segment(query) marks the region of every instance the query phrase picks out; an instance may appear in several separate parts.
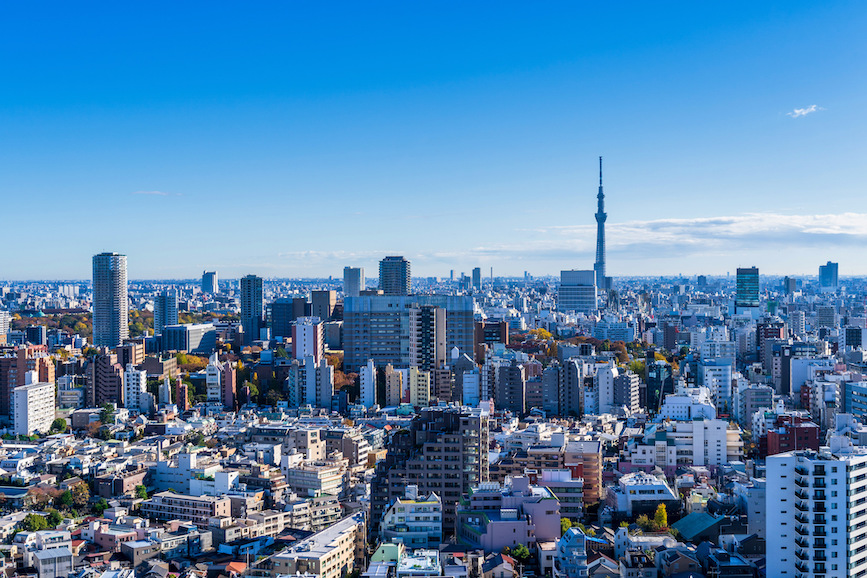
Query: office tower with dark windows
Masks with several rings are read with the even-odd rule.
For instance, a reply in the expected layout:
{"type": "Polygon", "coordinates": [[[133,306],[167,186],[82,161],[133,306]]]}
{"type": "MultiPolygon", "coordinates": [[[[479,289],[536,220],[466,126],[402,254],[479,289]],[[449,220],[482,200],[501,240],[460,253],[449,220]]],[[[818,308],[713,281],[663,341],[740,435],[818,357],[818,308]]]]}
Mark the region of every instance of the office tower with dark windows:
{"type": "Polygon", "coordinates": [[[247,275],[241,279],[241,323],[244,333],[244,344],[248,345],[254,341],[259,339],[260,329],[263,325],[264,321],[264,305],[263,278],[253,275],[247,275]]]}
{"type": "Polygon", "coordinates": [[[385,295],[409,295],[411,292],[411,271],[410,262],[405,259],[401,256],[388,256],[380,261],[379,270],[379,286],[385,295]]]}
{"type": "Polygon", "coordinates": [[[165,327],[178,324],[178,297],[176,289],[167,289],[157,294],[154,300],[154,334],[160,335],[165,327]]]}
{"type": "Polygon", "coordinates": [[[596,273],[591,270],[567,270],[561,272],[561,280],[557,303],[558,311],[590,314],[597,309],[597,296],[596,273]]]}
{"type": "MultiPolygon", "coordinates": [[[[457,346],[459,352],[474,356],[474,301],[471,296],[427,295],[398,296],[374,295],[346,298],[344,304],[344,366],[355,371],[372,359],[377,367],[384,367],[389,364],[401,368],[406,368],[413,364],[414,356],[418,343],[413,344],[414,333],[408,330],[415,319],[421,319],[427,329],[442,327],[435,319],[440,313],[421,310],[427,305],[445,311],[445,332],[446,352],[457,346]]],[[[430,337],[431,333],[420,330],[420,334],[430,337]]],[[[435,359],[443,359],[438,351],[435,359]]],[[[432,358],[424,354],[423,359],[432,358]]]]}
{"type": "Polygon", "coordinates": [[[480,267],[475,267],[472,272],[472,285],[475,290],[481,290],[481,271],[480,267]]]}
{"type": "Polygon", "coordinates": [[[97,346],[103,346],[114,347],[121,344],[129,335],[127,272],[127,256],[114,253],[101,253],[93,257],[93,343],[97,346]]]}
{"type": "Polygon", "coordinates": [[[735,308],[738,313],[741,309],[758,308],[760,303],[759,298],[759,270],[755,267],[749,268],[737,268],[736,289],[735,308]]]}
{"type": "Polygon", "coordinates": [[[219,293],[218,275],[216,271],[210,271],[212,272],[205,271],[202,275],[201,286],[202,293],[215,294],[219,293]]]}
{"type": "Polygon", "coordinates": [[[819,267],[819,280],[820,290],[824,292],[832,292],[836,290],[838,285],[838,263],[835,263],[828,261],[827,264],[819,267]]]}
{"type": "Polygon", "coordinates": [[[344,297],[358,297],[361,291],[365,290],[364,268],[344,267],[344,297]]]}

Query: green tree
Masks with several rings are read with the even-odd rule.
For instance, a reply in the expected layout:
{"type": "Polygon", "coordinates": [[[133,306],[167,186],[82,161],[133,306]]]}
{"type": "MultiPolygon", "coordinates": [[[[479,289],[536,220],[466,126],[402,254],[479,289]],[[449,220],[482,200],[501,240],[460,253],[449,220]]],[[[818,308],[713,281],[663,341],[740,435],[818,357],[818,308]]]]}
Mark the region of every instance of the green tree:
{"type": "Polygon", "coordinates": [[[48,523],[45,517],[37,514],[27,514],[21,525],[25,531],[33,532],[48,529],[48,523]]]}
{"type": "Polygon", "coordinates": [[[654,523],[661,529],[668,528],[668,524],[667,509],[665,504],[660,503],[657,508],[654,517],[654,523]]]}
{"type": "Polygon", "coordinates": [[[518,544],[512,551],[512,556],[519,562],[523,564],[529,559],[530,553],[527,547],[523,544],[518,544]]]}
{"type": "Polygon", "coordinates": [[[48,510],[47,522],[48,528],[56,528],[63,520],[61,514],[55,509],[52,508],[48,510]]]}
{"type": "Polygon", "coordinates": [[[109,504],[107,502],[105,498],[101,498],[93,507],[93,511],[99,516],[101,517],[105,510],[109,508],[109,504]]]}
{"type": "Polygon", "coordinates": [[[279,347],[275,350],[274,354],[276,358],[289,358],[289,354],[283,346],[279,347]]]}
{"type": "Polygon", "coordinates": [[[67,423],[65,419],[61,418],[56,418],[52,423],[50,430],[53,432],[65,432],[67,429],[67,423]]]}
{"type": "Polygon", "coordinates": [[[67,509],[73,505],[73,498],[72,494],[68,489],[60,495],[59,500],[60,504],[67,509]]]}
{"type": "Polygon", "coordinates": [[[561,536],[566,534],[565,533],[572,527],[572,523],[570,519],[566,518],[561,518],[560,524],[561,528],[561,536]]]}
{"type": "Polygon", "coordinates": [[[113,404],[109,403],[105,403],[102,407],[100,414],[100,421],[104,424],[110,424],[114,422],[115,408],[113,404]]]}
{"type": "Polygon", "coordinates": [[[140,499],[146,499],[148,498],[147,489],[144,485],[137,485],[135,489],[136,497],[140,499]]]}

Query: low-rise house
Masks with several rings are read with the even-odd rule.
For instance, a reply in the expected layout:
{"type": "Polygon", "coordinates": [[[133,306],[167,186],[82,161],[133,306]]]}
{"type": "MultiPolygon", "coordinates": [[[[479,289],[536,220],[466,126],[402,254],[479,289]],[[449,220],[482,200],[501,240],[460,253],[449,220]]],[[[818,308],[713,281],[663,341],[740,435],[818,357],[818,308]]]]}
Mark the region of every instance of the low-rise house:
{"type": "Polygon", "coordinates": [[[71,551],[66,547],[43,550],[35,553],[35,559],[33,565],[36,569],[40,578],[66,578],[73,572],[73,557],[71,551]]]}

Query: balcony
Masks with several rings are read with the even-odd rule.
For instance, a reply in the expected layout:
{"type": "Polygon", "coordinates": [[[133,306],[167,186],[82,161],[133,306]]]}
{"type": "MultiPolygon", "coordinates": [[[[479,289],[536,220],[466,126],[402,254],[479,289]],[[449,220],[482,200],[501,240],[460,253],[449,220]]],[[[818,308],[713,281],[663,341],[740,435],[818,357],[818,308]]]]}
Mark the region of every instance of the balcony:
{"type": "Polygon", "coordinates": [[[809,543],[805,538],[799,536],[795,538],[795,544],[801,548],[807,548],[809,543]]]}
{"type": "Polygon", "coordinates": [[[801,512],[805,512],[809,511],[809,506],[806,504],[800,502],[796,502],[795,504],[795,508],[799,511],[801,512]]]}
{"type": "Polygon", "coordinates": [[[801,536],[807,536],[809,535],[809,531],[807,527],[806,526],[798,525],[795,529],[796,533],[800,535],[801,536]]]}
{"type": "Polygon", "coordinates": [[[804,466],[798,466],[794,469],[796,474],[801,476],[805,476],[809,475],[809,470],[804,466]]]}
{"type": "Polygon", "coordinates": [[[813,500],[822,501],[826,500],[826,494],[823,492],[815,492],[813,496],[813,500]]]}
{"type": "Polygon", "coordinates": [[[795,566],[796,569],[800,572],[801,572],[805,573],[809,571],[808,565],[800,561],[796,561],[795,566]]]}
{"type": "Polygon", "coordinates": [[[795,519],[798,523],[803,524],[809,524],[809,517],[803,514],[797,513],[795,515],[795,519]]]}
{"type": "Polygon", "coordinates": [[[795,485],[802,488],[808,488],[809,486],[809,482],[803,479],[798,478],[800,479],[795,479],[795,485]]]}
{"type": "Polygon", "coordinates": [[[816,479],[813,485],[814,488],[825,488],[827,487],[825,481],[822,479],[816,479]]]}
{"type": "Polygon", "coordinates": [[[822,528],[817,528],[812,534],[816,537],[823,537],[827,536],[827,532],[822,528]]]}
{"type": "Polygon", "coordinates": [[[806,500],[809,498],[809,494],[805,490],[799,489],[795,491],[795,497],[798,499],[802,500],[806,500]]]}
{"type": "Polygon", "coordinates": [[[822,515],[816,515],[813,520],[814,525],[825,525],[827,522],[826,518],[822,515]]]}
{"type": "Polygon", "coordinates": [[[828,546],[824,540],[816,540],[813,545],[814,548],[819,549],[824,549],[828,546]]]}
{"type": "Polygon", "coordinates": [[[823,513],[827,511],[825,505],[822,503],[815,505],[813,511],[815,512],[819,512],[823,513]]]}
{"type": "Polygon", "coordinates": [[[813,560],[819,562],[823,562],[827,561],[827,556],[823,553],[818,553],[814,556],[813,560]]]}
{"type": "Polygon", "coordinates": [[[804,561],[809,560],[809,552],[805,550],[797,549],[795,553],[796,557],[800,560],[804,561]]]}

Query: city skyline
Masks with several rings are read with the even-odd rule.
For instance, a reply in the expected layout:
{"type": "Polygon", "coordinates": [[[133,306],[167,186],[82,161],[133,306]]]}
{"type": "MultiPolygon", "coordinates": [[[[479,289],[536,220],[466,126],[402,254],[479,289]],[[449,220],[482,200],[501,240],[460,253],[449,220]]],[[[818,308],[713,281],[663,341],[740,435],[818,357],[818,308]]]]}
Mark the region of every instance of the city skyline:
{"type": "Polygon", "coordinates": [[[8,88],[0,97],[0,190],[4,190],[5,230],[10,239],[32,234],[35,216],[46,223],[24,260],[9,252],[0,257],[0,279],[84,279],[90,256],[108,250],[130,255],[130,278],[192,278],[208,268],[238,279],[249,272],[266,277],[337,277],[345,265],[374,269],[383,255],[404,254],[420,277],[494,267],[495,275],[546,274],[592,267],[594,259],[597,156],[605,156],[607,275],[722,274],[749,263],[771,274],[808,274],[826,260],[840,261],[844,275],[867,274],[859,249],[867,239],[867,213],[852,209],[863,188],[866,117],[861,101],[867,84],[858,66],[867,48],[858,38],[867,18],[856,2],[778,5],[672,8],[550,5],[532,10],[506,3],[495,15],[482,7],[444,8],[395,6],[374,18],[360,7],[347,6],[336,15],[323,7],[270,5],[241,13],[224,8],[175,7],[172,21],[161,19],[158,10],[113,7],[94,16],[57,3],[49,18],[25,5],[7,7],[0,42],[8,88]],[[222,225],[249,208],[240,231],[220,243],[222,225]],[[178,254],[183,246],[196,246],[195,262],[178,254]]]}

